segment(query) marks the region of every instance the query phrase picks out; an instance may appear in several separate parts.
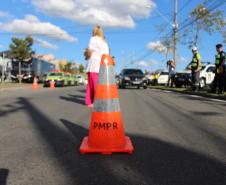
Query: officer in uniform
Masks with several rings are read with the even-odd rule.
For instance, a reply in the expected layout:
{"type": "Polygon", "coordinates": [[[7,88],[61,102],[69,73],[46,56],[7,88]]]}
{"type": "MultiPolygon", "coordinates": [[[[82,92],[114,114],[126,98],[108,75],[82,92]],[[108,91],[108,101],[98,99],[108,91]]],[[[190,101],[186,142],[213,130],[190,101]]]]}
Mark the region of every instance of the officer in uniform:
{"type": "Polygon", "coordinates": [[[194,91],[198,91],[199,87],[200,72],[202,67],[201,58],[200,54],[198,52],[197,47],[193,47],[192,50],[193,56],[191,64],[192,80],[192,90],[194,91]]]}
{"type": "Polygon", "coordinates": [[[224,93],[224,89],[226,74],[225,59],[225,55],[226,55],[224,51],[223,50],[223,45],[221,44],[217,44],[216,46],[217,54],[215,56],[215,64],[216,68],[215,73],[215,77],[213,83],[212,90],[211,88],[211,93],[216,93],[216,89],[218,88],[218,94],[222,94],[224,93]]]}

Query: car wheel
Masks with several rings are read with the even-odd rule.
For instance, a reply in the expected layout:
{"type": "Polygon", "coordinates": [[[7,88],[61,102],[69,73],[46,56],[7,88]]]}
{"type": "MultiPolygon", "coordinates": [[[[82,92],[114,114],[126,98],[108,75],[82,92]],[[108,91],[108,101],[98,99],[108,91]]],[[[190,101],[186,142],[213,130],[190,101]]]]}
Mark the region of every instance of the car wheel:
{"type": "Polygon", "coordinates": [[[147,89],[147,86],[142,87],[145,89],[147,89]]]}
{"type": "Polygon", "coordinates": [[[200,87],[200,88],[204,88],[206,86],[206,82],[205,78],[201,78],[199,83],[200,87]]]}
{"type": "Polygon", "coordinates": [[[140,86],[137,86],[137,89],[140,89],[140,86]]]}

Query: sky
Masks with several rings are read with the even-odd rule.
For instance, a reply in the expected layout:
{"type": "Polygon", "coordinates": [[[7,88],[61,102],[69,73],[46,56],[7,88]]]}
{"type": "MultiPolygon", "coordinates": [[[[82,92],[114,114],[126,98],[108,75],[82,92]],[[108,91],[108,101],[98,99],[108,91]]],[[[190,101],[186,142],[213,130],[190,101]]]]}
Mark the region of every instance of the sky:
{"type": "MultiPolygon", "coordinates": [[[[174,0],[108,0],[110,1],[102,0],[2,0],[0,7],[0,51],[7,50],[13,36],[24,38],[27,35],[32,35],[34,39],[33,49],[39,54],[54,54],[57,59],[66,59],[70,61],[75,61],[85,65],[86,61],[84,60],[83,51],[88,45],[93,26],[97,24],[102,25],[112,55],[116,57],[116,71],[118,72],[125,67],[134,67],[153,71],[157,69],[166,69],[166,61],[165,57],[161,52],[165,52],[165,48],[160,41],[160,37],[172,32],[173,15],[174,7],[174,0]],[[160,32],[158,28],[161,27],[164,29],[160,32]],[[154,49],[158,47],[159,52],[154,49]]],[[[198,48],[203,61],[214,61],[216,43],[222,43],[224,38],[218,33],[210,35],[202,31],[198,48]]],[[[178,0],[178,7],[179,11],[178,18],[178,27],[183,26],[184,19],[189,18],[189,14],[196,6],[205,0],[178,0]]],[[[179,43],[177,53],[177,71],[182,70],[191,60],[192,54],[187,45],[179,43]]],[[[226,3],[218,9],[226,9],[226,3]]],[[[220,1],[225,2],[225,0],[213,0],[213,2],[220,1]]],[[[172,53],[170,53],[168,59],[172,59],[172,53]]],[[[225,10],[224,17],[226,16],[225,10]]]]}

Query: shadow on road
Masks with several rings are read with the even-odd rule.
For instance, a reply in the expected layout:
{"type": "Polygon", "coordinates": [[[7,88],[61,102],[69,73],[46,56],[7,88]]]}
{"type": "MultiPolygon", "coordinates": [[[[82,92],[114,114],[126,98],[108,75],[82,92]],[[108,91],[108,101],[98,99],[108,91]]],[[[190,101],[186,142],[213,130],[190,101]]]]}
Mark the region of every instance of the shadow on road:
{"type": "Polygon", "coordinates": [[[60,96],[60,99],[65,100],[71,102],[77,103],[78,104],[85,105],[85,98],[84,100],[85,97],[84,96],[76,95],[69,95],[67,96],[60,96]]]}
{"type": "Polygon", "coordinates": [[[131,136],[136,149],[134,155],[121,154],[117,154],[109,156],[99,155],[79,155],[79,148],[82,138],[88,134],[88,131],[77,123],[74,123],[64,119],[60,120],[68,131],[63,129],[51,120],[38,109],[28,100],[24,98],[20,98],[20,103],[24,106],[34,125],[49,146],[50,154],[51,152],[53,158],[57,159],[58,165],[62,167],[62,171],[69,179],[65,184],[94,185],[168,185],[226,185],[226,166],[219,161],[204,155],[164,141],[159,140],[154,138],[135,135],[131,136]]]}
{"type": "Polygon", "coordinates": [[[0,168],[0,185],[6,185],[7,183],[7,179],[9,172],[9,170],[8,169],[4,169],[0,168]]]}
{"type": "Polygon", "coordinates": [[[224,116],[224,113],[218,112],[204,111],[193,111],[190,113],[192,113],[198,116],[224,116]]]}
{"type": "Polygon", "coordinates": [[[14,106],[18,104],[18,102],[14,102],[12,106],[12,104],[7,104],[1,107],[5,107],[7,110],[0,110],[0,117],[8,115],[16,112],[24,108],[23,106],[14,106]]]}
{"type": "MultiPolygon", "coordinates": [[[[222,185],[226,183],[226,166],[220,162],[203,155],[190,151],[178,146],[156,139],[133,135],[132,140],[135,146],[135,152],[132,156],[124,155],[116,155],[109,157],[106,159],[100,155],[99,162],[104,161],[108,164],[107,169],[109,171],[117,176],[114,178],[119,178],[123,181],[124,180],[129,184],[153,184],[176,185],[187,185],[196,184],[215,185],[217,184],[222,185]]],[[[77,125],[65,120],[61,120],[64,124],[79,141],[83,138],[81,133],[85,133],[84,129],[77,125]]],[[[92,156],[88,155],[81,158],[88,158],[92,159],[92,156]]],[[[101,169],[96,168],[96,171],[101,169]]]]}
{"type": "Polygon", "coordinates": [[[84,86],[83,89],[80,89],[76,91],[83,93],[86,93],[86,86],[84,86]]]}

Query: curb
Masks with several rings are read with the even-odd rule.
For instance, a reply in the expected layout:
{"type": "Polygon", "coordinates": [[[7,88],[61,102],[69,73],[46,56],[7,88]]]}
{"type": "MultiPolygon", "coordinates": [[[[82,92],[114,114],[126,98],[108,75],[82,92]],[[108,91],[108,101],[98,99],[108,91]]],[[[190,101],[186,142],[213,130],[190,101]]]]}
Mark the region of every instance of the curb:
{"type": "Polygon", "coordinates": [[[191,95],[196,95],[202,97],[214,99],[221,100],[226,100],[226,96],[224,95],[225,96],[214,95],[208,94],[204,94],[199,92],[185,91],[178,91],[174,89],[164,89],[156,87],[152,87],[154,86],[148,88],[153,89],[155,89],[165,91],[163,90],[168,91],[175,92],[177,93],[191,95]]]}
{"type": "Polygon", "coordinates": [[[4,88],[0,87],[0,91],[6,91],[17,90],[28,89],[32,87],[2,87],[4,88]]]}

